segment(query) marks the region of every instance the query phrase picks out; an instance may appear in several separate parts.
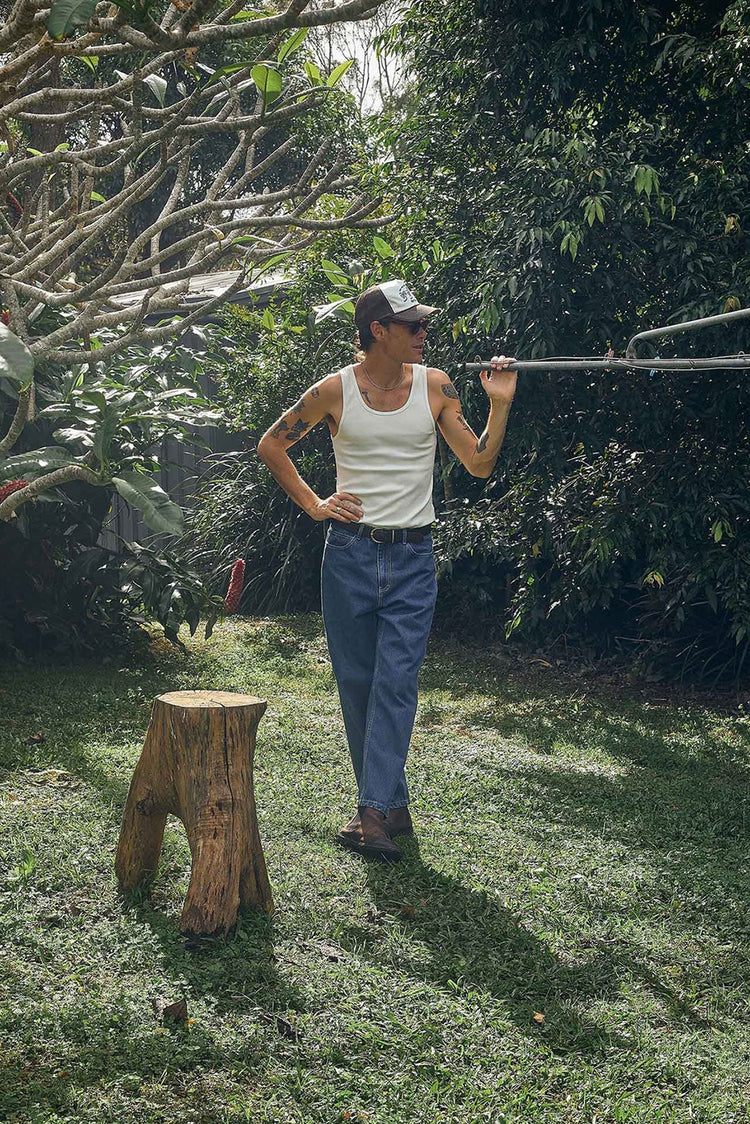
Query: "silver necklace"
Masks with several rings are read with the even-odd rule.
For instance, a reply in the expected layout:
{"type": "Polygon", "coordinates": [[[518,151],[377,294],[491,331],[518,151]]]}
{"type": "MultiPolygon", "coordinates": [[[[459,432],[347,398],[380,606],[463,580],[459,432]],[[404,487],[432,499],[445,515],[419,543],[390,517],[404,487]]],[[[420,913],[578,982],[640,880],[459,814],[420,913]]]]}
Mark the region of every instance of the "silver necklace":
{"type": "Polygon", "coordinates": [[[403,383],[405,376],[404,368],[402,363],[402,372],[400,381],[392,386],[385,387],[375,382],[371,377],[364,361],[362,361],[362,367],[368,380],[373,386],[382,391],[388,391],[396,389],[403,383]]]}

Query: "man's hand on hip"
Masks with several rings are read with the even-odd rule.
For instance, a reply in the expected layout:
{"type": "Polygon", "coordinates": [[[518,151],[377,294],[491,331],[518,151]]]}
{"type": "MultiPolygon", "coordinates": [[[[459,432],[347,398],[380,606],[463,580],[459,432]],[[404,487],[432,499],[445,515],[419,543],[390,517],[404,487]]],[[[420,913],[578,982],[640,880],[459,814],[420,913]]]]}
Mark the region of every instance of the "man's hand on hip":
{"type": "Polygon", "coordinates": [[[337,491],[331,496],[324,500],[319,500],[315,509],[310,512],[312,518],[318,521],[329,519],[342,522],[356,522],[361,521],[363,513],[362,508],[362,501],[357,497],[347,492],[337,491]]]}

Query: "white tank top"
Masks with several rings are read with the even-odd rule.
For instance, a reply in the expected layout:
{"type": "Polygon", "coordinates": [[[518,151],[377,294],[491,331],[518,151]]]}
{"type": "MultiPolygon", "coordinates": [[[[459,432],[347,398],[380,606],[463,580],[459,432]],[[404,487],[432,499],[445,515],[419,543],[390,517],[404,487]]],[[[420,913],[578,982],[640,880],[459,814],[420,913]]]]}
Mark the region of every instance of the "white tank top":
{"type": "Polygon", "coordinates": [[[428,399],[426,366],[414,364],[411,389],[407,402],[397,410],[380,411],[367,406],[360,393],[352,364],[341,370],[343,405],[340,423],[333,441],[337,471],[336,488],[359,497],[363,505],[362,522],[378,527],[396,528],[419,527],[431,523],[435,517],[432,496],[436,441],[436,429],[428,399]]]}

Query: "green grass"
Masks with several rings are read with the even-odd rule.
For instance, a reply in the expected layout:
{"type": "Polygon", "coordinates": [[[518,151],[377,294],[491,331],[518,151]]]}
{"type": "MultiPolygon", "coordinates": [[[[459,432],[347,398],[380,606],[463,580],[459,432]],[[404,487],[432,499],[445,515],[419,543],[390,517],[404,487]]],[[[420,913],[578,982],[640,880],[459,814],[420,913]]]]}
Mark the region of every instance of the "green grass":
{"type": "Polygon", "coordinates": [[[0,1120],[39,1124],[67,1121],[335,1124],[343,1119],[381,1124],[449,1122],[739,1122],[748,1120],[750,897],[747,874],[750,721],[741,709],[696,696],[662,699],[558,666],[525,665],[502,654],[433,638],[426,665],[409,769],[419,841],[408,843],[399,868],[364,864],[330,842],[355,803],[340,714],[318,617],[229,622],[209,642],[191,641],[185,656],[156,640],[141,666],[99,661],[62,668],[5,668],[0,681],[0,1120]],[[190,872],[183,826],[170,821],[154,890],[123,903],[112,870],[122,806],[156,693],[207,687],[258,693],[270,704],[259,729],[256,780],[261,827],[277,908],[272,918],[246,915],[231,938],[186,949],[176,927],[190,872]],[[151,1002],[187,998],[190,1024],[162,1025],[151,1002]]]}

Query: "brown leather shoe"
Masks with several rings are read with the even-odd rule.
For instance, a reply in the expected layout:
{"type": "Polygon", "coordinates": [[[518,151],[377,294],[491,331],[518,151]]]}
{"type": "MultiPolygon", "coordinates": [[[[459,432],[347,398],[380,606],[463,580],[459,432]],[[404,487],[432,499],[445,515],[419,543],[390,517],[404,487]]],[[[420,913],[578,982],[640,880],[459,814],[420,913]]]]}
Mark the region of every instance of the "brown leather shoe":
{"type": "Polygon", "coordinates": [[[345,848],[367,857],[374,857],[390,863],[399,862],[403,855],[400,849],[391,839],[385,828],[385,817],[376,809],[359,806],[357,815],[335,837],[336,841],[345,848]]]}
{"type": "Polygon", "coordinates": [[[390,809],[385,820],[385,830],[392,839],[398,836],[414,836],[415,832],[408,806],[390,809]]]}
{"type": "MultiPolygon", "coordinates": [[[[386,817],[383,825],[387,834],[393,839],[397,836],[414,836],[415,832],[408,806],[404,806],[390,810],[386,817]]],[[[360,830],[360,816],[358,811],[345,826],[339,834],[357,834],[360,830]]]]}

